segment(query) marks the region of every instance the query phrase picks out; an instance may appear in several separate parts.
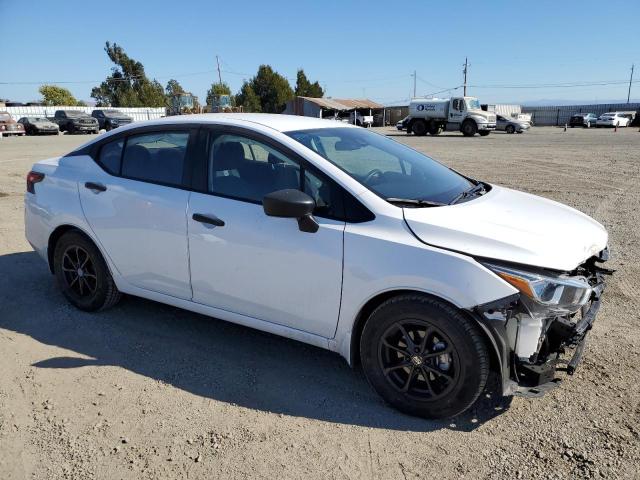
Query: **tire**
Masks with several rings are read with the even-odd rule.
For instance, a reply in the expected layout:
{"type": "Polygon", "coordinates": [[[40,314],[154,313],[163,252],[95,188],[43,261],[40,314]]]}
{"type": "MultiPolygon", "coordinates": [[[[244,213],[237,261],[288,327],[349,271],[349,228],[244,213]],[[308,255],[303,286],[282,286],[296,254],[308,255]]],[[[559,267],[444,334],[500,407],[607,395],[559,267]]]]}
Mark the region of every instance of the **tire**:
{"type": "Polygon", "coordinates": [[[462,125],[461,130],[464,136],[469,137],[473,137],[477,132],[477,127],[476,123],[472,120],[465,120],[462,125]]]}
{"type": "Polygon", "coordinates": [[[427,127],[426,123],[422,120],[417,120],[413,122],[412,127],[412,132],[417,136],[424,136],[427,132],[427,127]]]}
{"type": "Polygon", "coordinates": [[[360,355],[365,376],[376,392],[388,403],[404,413],[431,419],[452,417],[465,411],[476,401],[485,387],[489,371],[489,354],[481,333],[473,321],[452,306],[431,297],[417,294],[408,294],[391,298],[380,305],[368,318],[363,330],[360,343],[360,355]],[[398,353],[408,348],[412,354],[398,353]]]}
{"type": "Polygon", "coordinates": [[[515,127],[512,125],[507,125],[505,129],[505,132],[509,134],[511,134],[515,133],[515,127]]]}
{"type": "Polygon", "coordinates": [[[58,285],[66,299],[77,308],[84,311],[95,311],[108,308],[116,304],[121,299],[121,294],[118,290],[103,258],[96,246],[87,237],[77,232],[73,231],[63,235],[56,244],[54,254],[54,271],[58,285]]]}
{"type": "Polygon", "coordinates": [[[480,136],[484,137],[489,135],[490,133],[490,131],[488,130],[483,130],[478,132],[480,136]]]}
{"type": "Polygon", "coordinates": [[[430,135],[435,136],[439,135],[443,130],[442,126],[434,122],[431,122],[428,129],[430,135]]]}

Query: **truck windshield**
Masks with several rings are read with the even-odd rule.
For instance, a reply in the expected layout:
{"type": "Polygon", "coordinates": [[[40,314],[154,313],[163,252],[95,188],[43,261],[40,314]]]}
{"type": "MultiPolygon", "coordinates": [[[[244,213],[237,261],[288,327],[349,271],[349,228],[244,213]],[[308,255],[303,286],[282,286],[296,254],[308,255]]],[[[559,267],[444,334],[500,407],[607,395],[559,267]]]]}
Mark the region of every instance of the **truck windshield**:
{"type": "Polygon", "coordinates": [[[414,206],[432,206],[436,204],[448,204],[475,185],[464,177],[429,157],[384,136],[361,128],[338,127],[286,132],[291,137],[338,167],[372,191],[387,200],[394,199],[394,203],[400,199],[414,202],[414,206]]]}
{"type": "Polygon", "coordinates": [[[475,109],[475,110],[479,110],[482,108],[481,107],[478,100],[476,99],[466,99],[467,107],[468,110],[475,109]]]}

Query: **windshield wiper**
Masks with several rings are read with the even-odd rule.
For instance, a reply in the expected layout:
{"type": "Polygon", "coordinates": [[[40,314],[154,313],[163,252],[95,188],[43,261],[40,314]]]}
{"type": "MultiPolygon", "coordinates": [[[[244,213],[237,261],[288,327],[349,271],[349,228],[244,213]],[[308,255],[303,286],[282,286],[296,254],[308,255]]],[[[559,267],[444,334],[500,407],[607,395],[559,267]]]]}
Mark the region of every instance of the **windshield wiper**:
{"type": "Polygon", "coordinates": [[[486,193],[486,188],[482,182],[478,182],[477,184],[469,189],[462,192],[453,199],[448,205],[453,205],[461,200],[475,195],[476,194],[482,194],[486,193]]]}
{"type": "Polygon", "coordinates": [[[390,197],[385,199],[390,203],[398,205],[403,205],[419,207],[436,207],[448,205],[443,203],[426,200],[420,199],[409,199],[390,197]]]}

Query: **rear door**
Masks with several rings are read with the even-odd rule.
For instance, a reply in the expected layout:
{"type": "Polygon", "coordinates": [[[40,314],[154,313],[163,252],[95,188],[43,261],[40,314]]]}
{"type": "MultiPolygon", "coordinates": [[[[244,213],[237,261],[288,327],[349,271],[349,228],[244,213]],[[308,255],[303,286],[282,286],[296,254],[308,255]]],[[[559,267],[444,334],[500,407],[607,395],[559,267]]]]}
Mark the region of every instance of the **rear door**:
{"type": "Polygon", "coordinates": [[[269,139],[245,129],[211,129],[206,140],[206,164],[201,176],[206,181],[202,193],[193,192],[189,203],[188,214],[189,243],[193,301],[265,321],[287,326],[325,337],[333,337],[337,323],[341,299],[344,220],[334,213],[341,208],[340,193],[330,179],[304,165],[301,159],[269,139]],[[321,228],[313,234],[300,231],[296,219],[268,217],[261,206],[264,195],[285,188],[303,189],[317,201],[315,216],[321,228]]]}
{"type": "Polygon", "coordinates": [[[133,286],[185,299],[191,299],[188,257],[186,214],[189,192],[184,186],[188,184],[186,177],[195,132],[185,127],[171,127],[117,137],[112,141],[101,146],[96,157],[102,168],[96,167],[79,185],[81,203],[87,220],[106,253],[124,279],[133,286]]]}

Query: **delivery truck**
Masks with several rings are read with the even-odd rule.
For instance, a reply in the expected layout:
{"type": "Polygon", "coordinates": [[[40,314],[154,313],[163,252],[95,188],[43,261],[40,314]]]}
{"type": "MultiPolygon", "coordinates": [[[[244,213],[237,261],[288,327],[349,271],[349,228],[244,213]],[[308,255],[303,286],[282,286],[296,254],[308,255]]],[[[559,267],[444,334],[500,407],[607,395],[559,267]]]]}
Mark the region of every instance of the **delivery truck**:
{"type": "Polygon", "coordinates": [[[437,135],[443,131],[461,131],[463,135],[471,137],[477,133],[484,137],[496,128],[496,117],[495,113],[483,111],[477,98],[465,96],[446,99],[436,99],[416,98],[411,100],[409,107],[409,119],[407,127],[407,133],[413,133],[418,136],[422,136],[426,134],[437,135]]]}

